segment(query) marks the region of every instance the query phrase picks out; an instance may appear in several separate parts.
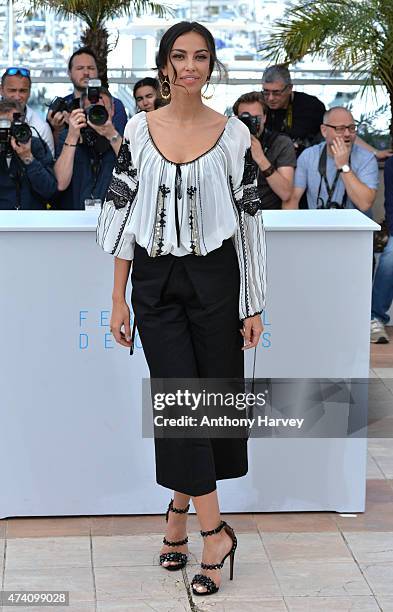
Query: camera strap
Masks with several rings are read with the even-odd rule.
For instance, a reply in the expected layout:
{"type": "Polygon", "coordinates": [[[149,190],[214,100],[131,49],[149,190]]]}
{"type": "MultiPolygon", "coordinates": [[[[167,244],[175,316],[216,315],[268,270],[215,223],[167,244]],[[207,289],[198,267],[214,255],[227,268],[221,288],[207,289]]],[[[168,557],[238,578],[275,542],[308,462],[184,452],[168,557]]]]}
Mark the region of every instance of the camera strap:
{"type": "MultiPolygon", "coordinates": [[[[327,145],[325,144],[321,152],[319,159],[318,167],[318,171],[320,175],[320,180],[317,198],[317,203],[320,199],[322,185],[322,181],[324,181],[328,197],[324,207],[329,209],[333,198],[333,197],[340,175],[340,170],[337,170],[332,184],[330,187],[327,177],[327,145]]],[[[347,194],[344,188],[344,193],[341,205],[344,209],[346,206],[347,194]]]]}
{"type": "Polygon", "coordinates": [[[91,198],[95,198],[94,192],[96,188],[99,176],[101,172],[102,166],[102,156],[95,151],[94,152],[94,148],[92,152],[94,154],[89,157],[90,165],[93,177],[93,183],[91,191],[91,198]]]}
{"type": "Polygon", "coordinates": [[[266,156],[266,154],[271,147],[275,139],[280,135],[279,132],[276,132],[272,130],[269,130],[265,128],[262,133],[262,134],[259,139],[264,153],[266,156]]]}
{"type": "Polygon", "coordinates": [[[11,158],[11,162],[9,168],[9,175],[12,181],[14,182],[15,186],[16,199],[15,204],[15,209],[18,210],[21,208],[21,188],[22,176],[23,172],[19,158],[18,159],[14,153],[11,158]]]}

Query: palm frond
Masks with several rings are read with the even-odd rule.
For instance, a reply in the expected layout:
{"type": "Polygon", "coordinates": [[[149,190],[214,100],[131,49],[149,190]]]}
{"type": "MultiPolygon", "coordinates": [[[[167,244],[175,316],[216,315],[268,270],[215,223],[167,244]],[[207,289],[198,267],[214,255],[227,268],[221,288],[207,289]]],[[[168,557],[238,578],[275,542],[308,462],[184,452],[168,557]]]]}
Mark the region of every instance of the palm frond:
{"type": "Polygon", "coordinates": [[[30,8],[24,14],[41,9],[47,9],[52,10],[56,14],[64,18],[75,16],[81,18],[86,24],[90,28],[94,29],[103,25],[106,21],[123,16],[138,16],[146,12],[151,12],[157,16],[162,17],[171,12],[170,6],[148,0],[46,0],[30,0],[30,8]]]}
{"type": "Polygon", "coordinates": [[[392,0],[360,0],[356,2],[349,0],[326,0],[319,2],[313,1],[290,8],[285,14],[284,19],[276,23],[272,34],[261,49],[266,58],[278,62],[296,62],[308,54],[312,56],[318,55],[328,60],[334,70],[351,71],[375,87],[376,81],[381,78],[385,82],[392,81],[393,55],[393,16],[391,10],[388,19],[391,23],[384,22],[380,4],[392,0]]]}
{"type": "Polygon", "coordinates": [[[342,24],[340,16],[344,10],[348,9],[349,0],[327,0],[320,2],[314,0],[291,7],[285,11],[283,18],[278,20],[273,24],[272,33],[260,49],[264,58],[278,63],[287,61],[294,62],[309,54],[319,53],[323,47],[324,42],[339,31],[342,24]]]}

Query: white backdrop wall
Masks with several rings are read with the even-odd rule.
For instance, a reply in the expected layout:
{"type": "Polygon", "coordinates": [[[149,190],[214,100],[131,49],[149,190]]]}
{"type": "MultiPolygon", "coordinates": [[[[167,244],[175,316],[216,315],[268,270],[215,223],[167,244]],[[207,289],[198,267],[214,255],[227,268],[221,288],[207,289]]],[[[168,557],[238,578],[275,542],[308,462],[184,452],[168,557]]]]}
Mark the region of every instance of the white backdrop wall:
{"type": "MultiPolygon", "coordinates": [[[[0,421],[0,517],[12,516],[162,513],[170,493],[155,484],[153,442],[141,436],[141,378],[149,376],[138,336],[134,357],[130,357],[127,350],[115,345],[109,331],[109,322],[113,261],[96,246],[94,231],[96,219],[88,213],[29,213],[0,213],[0,313],[3,324],[0,358],[1,386],[0,421]]],[[[269,291],[264,334],[257,356],[257,375],[265,377],[367,377],[369,364],[369,328],[372,232],[375,224],[356,211],[273,211],[264,215],[267,233],[269,291]]],[[[245,478],[219,483],[224,512],[312,510],[364,511],[366,439],[292,439],[262,438],[249,440],[250,470],[245,478]]],[[[247,368],[250,375],[253,355],[247,354],[247,368]]]]}

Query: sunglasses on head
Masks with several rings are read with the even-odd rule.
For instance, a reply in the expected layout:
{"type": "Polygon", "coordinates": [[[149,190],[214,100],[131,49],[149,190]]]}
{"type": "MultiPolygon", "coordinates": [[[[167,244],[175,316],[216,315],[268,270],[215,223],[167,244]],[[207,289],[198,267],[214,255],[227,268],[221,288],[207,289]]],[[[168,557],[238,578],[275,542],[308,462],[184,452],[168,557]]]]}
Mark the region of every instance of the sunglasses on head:
{"type": "Polygon", "coordinates": [[[26,68],[14,67],[10,67],[8,68],[7,68],[4,74],[5,75],[10,76],[14,76],[18,74],[19,74],[24,77],[30,77],[30,70],[26,68]]]}

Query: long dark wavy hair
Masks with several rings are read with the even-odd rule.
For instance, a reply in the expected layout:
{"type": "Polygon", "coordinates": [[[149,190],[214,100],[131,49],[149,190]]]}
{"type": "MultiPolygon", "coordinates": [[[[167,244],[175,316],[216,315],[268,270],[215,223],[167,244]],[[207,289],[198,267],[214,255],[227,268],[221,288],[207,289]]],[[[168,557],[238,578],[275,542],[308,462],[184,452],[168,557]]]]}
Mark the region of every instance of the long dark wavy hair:
{"type": "Polygon", "coordinates": [[[204,39],[208,50],[210,54],[209,79],[216,68],[218,75],[220,81],[226,74],[226,68],[217,58],[215,43],[214,39],[210,31],[198,22],[193,22],[183,21],[174,25],[165,32],[161,40],[158,52],[156,58],[156,65],[158,72],[158,76],[161,83],[164,79],[162,71],[169,59],[174,71],[173,84],[177,78],[177,73],[170,58],[170,53],[177,38],[189,32],[195,32],[201,35],[204,39]]]}

